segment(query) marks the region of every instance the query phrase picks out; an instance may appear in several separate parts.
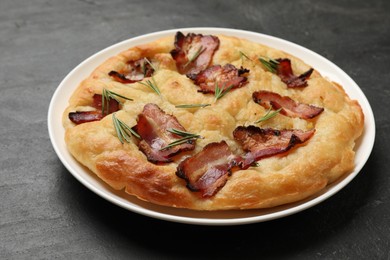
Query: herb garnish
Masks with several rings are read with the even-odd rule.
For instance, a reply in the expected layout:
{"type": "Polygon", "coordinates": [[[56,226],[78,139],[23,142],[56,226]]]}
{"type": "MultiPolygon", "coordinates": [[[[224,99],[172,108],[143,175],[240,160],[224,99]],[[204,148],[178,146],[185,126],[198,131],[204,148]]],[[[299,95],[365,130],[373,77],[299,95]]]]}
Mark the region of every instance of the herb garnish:
{"type": "Polygon", "coordinates": [[[242,64],[244,60],[244,58],[245,58],[251,61],[252,61],[244,52],[240,51],[239,51],[241,62],[242,64]]]}
{"type": "Polygon", "coordinates": [[[152,78],[152,82],[151,80],[147,80],[145,84],[145,82],[138,82],[141,84],[146,86],[152,90],[160,96],[161,96],[161,93],[153,77],[152,78]]]}
{"type": "Polygon", "coordinates": [[[271,113],[272,107],[270,107],[267,111],[265,115],[255,122],[253,123],[259,123],[265,121],[274,117],[283,109],[281,108],[280,108],[272,112],[271,113]]]}
{"type": "Polygon", "coordinates": [[[125,97],[126,96],[121,95],[107,89],[103,88],[102,95],[102,115],[107,114],[109,114],[109,103],[111,99],[113,99],[117,101],[118,103],[122,104],[122,102],[117,98],[119,97],[128,100],[133,101],[133,99],[125,97]]]}
{"type": "Polygon", "coordinates": [[[130,138],[132,134],[133,135],[139,139],[141,138],[134,130],[122,121],[115,116],[116,113],[113,113],[112,118],[114,127],[118,138],[123,145],[125,139],[126,142],[130,142],[130,138]]]}
{"type": "Polygon", "coordinates": [[[269,59],[269,61],[264,60],[266,59],[260,58],[259,59],[259,60],[270,72],[275,73],[276,73],[277,69],[277,67],[279,63],[278,61],[273,59],[269,59]]]}
{"type": "Polygon", "coordinates": [[[216,83],[215,88],[215,97],[214,102],[215,102],[221,98],[229,92],[234,86],[234,85],[229,86],[228,88],[224,88],[224,86],[221,88],[219,88],[218,83],[216,83]]]}
{"type": "Polygon", "coordinates": [[[179,108],[191,108],[204,107],[211,106],[211,104],[184,104],[180,105],[177,105],[174,107],[179,108]]]}
{"type": "Polygon", "coordinates": [[[203,48],[203,46],[200,46],[198,49],[191,58],[188,59],[187,63],[184,64],[184,67],[186,67],[191,63],[198,58],[198,56],[207,48],[203,48]]]}
{"type": "Polygon", "coordinates": [[[171,129],[167,129],[167,131],[180,136],[183,137],[179,139],[173,142],[172,142],[166,146],[161,148],[160,151],[168,149],[174,146],[176,146],[185,143],[194,139],[204,138],[202,136],[184,131],[172,128],[171,129]]]}
{"type": "Polygon", "coordinates": [[[149,64],[155,73],[157,71],[155,67],[151,62],[150,60],[149,62],[149,59],[145,57],[144,60],[144,62],[142,64],[142,70],[145,77],[146,73],[146,69],[145,62],[149,64]]]}

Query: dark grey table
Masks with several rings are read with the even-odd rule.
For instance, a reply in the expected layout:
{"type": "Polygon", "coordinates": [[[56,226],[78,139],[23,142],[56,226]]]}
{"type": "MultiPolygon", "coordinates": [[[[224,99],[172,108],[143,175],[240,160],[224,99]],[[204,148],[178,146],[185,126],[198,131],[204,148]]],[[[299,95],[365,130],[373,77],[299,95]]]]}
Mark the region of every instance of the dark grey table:
{"type": "Polygon", "coordinates": [[[0,199],[0,259],[33,259],[37,258],[94,259],[118,258],[137,259],[204,259],[208,258],[233,259],[286,258],[297,259],[390,259],[390,133],[390,1],[338,1],[182,1],[161,1],[47,0],[24,1],[18,0],[0,0],[0,7],[0,199]],[[138,35],[168,29],[199,26],[236,28],[273,35],[302,45],[328,58],[348,73],[364,91],[374,110],[377,129],[376,142],[371,157],[359,175],[343,190],[324,202],[303,212],[273,221],[242,226],[222,227],[195,226],[162,221],[132,213],[107,202],[84,187],[65,169],[52,148],[47,131],[47,113],[50,100],[56,88],[65,75],[87,57],[110,45],[138,35]]]}

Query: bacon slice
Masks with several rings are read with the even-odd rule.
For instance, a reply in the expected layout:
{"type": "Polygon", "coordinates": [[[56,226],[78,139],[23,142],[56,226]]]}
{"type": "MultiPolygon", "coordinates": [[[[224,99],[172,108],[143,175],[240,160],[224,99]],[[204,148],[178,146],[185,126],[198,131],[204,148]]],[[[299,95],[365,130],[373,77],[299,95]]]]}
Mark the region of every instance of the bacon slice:
{"type": "MultiPolygon", "coordinates": [[[[108,109],[108,114],[115,112],[119,110],[119,103],[115,99],[111,99],[109,100],[108,109]]],[[[95,108],[101,110],[102,108],[102,95],[98,94],[95,94],[93,97],[93,103],[95,108]]],[[[107,112],[106,108],[105,110],[105,114],[107,112]]]]}
{"type": "Polygon", "coordinates": [[[277,130],[268,128],[264,129],[252,125],[247,127],[240,126],[235,129],[233,133],[234,139],[239,142],[245,152],[247,152],[239,164],[242,169],[246,169],[258,160],[279,154],[285,153],[296,145],[304,143],[312,137],[316,129],[305,131],[293,129],[294,130],[277,130]]]}
{"type": "Polygon", "coordinates": [[[108,74],[115,80],[124,84],[137,82],[142,80],[146,77],[151,77],[154,71],[154,70],[150,63],[146,61],[146,58],[142,58],[137,60],[128,61],[126,65],[120,72],[114,71],[110,71],[108,74]]]}
{"type": "Polygon", "coordinates": [[[181,137],[168,131],[170,129],[175,129],[183,131],[186,131],[184,127],[179,123],[175,116],[167,114],[156,105],[151,103],[145,105],[142,113],[138,117],[138,121],[136,126],[134,126],[134,130],[140,135],[142,139],[139,143],[139,149],[146,155],[148,160],[155,163],[160,162],[170,162],[172,161],[171,157],[180,152],[184,151],[193,150],[195,147],[193,139],[185,143],[177,145],[167,149],[162,149],[172,142],[180,139],[181,137]]]}
{"type": "Polygon", "coordinates": [[[276,69],[276,74],[280,77],[283,82],[287,84],[287,87],[291,88],[302,87],[306,87],[307,85],[307,80],[313,72],[313,68],[310,69],[304,73],[299,76],[295,76],[293,73],[290,59],[284,58],[286,59],[279,59],[275,60],[278,62],[276,69]]]}
{"type": "Polygon", "coordinates": [[[219,48],[219,41],[218,37],[210,35],[206,35],[190,33],[185,36],[182,32],[177,32],[175,36],[175,41],[174,43],[175,49],[171,51],[171,54],[176,63],[177,68],[180,74],[197,74],[201,71],[207,68],[211,62],[213,56],[215,51],[219,48]]]}
{"type": "Polygon", "coordinates": [[[280,112],[281,114],[292,117],[298,117],[304,119],[311,119],[315,117],[324,111],[324,108],[317,107],[315,106],[297,102],[287,96],[282,96],[276,93],[267,91],[257,91],[252,94],[252,97],[255,102],[267,108],[271,107],[275,109],[282,108],[280,112]]]}
{"type": "Polygon", "coordinates": [[[181,178],[185,179],[187,183],[187,187],[192,191],[200,191],[203,198],[204,197],[212,197],[218,190],[224,186],[227,181],[231,169],[235,164],[235,157],[225,141],[222,141],[218,143],[211,143],[205,146],[202,151],[191,157],[187,158],[178,165],[176,175],[181,178]]]}
{"type": "MultiPolygon", "coordinates": [[[[73,123],[78,124],[95,121],[97,121],[101,120],[104,116],[102,113],[102,95],[96,93],[93,97],[93,102],[92,106],[98,110],[94,111],[83,111],[69,112],[68,117],[73,123]]],[[[108,109],[108,113],[106,109],[105,110],[105,114],[107,113],[108,114],[115,112],[119,110],[119,104],[115,99],[111,99],[109,100],[108,109]]]]}
{"type": "Polygon", "coordinates": [[[249,70],[243,68],[237,69],[233,64],[227,64],[222,67],[221,65],[215,65],[208,68],[200,72],[199,74],[190,76],[189,77],[195,81],[193,82],[201,88],[198,92],[207,93],[215,93],[216,86],[223,90],[230,87],[237,88],[241,87],[247,83],[247,78],[241,75],[249,72],[249,70]]]}
{"type": "Polygon", "coordinates": [[[101,120],[103,117],[101,111],[78,111],[74,112],[70,112],[68,115],[68,117],[73,123],[77,124],[80,124],[88,122],[97,121],[101,120]]]}

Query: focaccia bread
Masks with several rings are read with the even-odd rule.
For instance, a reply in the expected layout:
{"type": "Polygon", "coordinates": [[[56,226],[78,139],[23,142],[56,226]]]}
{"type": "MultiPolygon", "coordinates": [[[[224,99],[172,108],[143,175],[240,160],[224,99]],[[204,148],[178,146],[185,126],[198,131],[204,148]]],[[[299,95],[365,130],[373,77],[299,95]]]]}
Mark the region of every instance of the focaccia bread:
{"type": "Polygon", "coordinates": [[[216,210],[266,208],[302,200],[322,190],[326,186],[354,169],[355,141],[363,132],[364,116],[358,102],[349,98],[341,86],[322,77],[316,70],[297,58],[283,51],[235,37],[220,35],[178,34],[139,46],[132,47],[101,64],[97,64],[93,73],[81,83],[73,94],[63,115],[63,124],[66,130],[65,139],[68,149],[75,159],[116,190],[122,190],[143,200],[166,206],[199,210],[216,210]]]}

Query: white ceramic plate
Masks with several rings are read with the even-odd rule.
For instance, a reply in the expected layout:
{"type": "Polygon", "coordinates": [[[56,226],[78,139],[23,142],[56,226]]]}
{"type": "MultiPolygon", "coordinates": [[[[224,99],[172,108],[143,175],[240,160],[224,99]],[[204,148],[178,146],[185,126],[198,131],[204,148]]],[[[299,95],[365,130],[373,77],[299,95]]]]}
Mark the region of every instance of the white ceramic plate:
{"type": "Polygon", "coordinates": [[[360,171],[368,159],[373,147],[375,136],[375,123],[373,113],[369,103],[358,85],[341,69],[327,59],[303,47],[281,39],[266,35],[247,31],[219,28],[183,28],[153,33],[137,37],[118,43],[99,52],[87,59],[70,72],[59,85],[52,98],[48,113],[48,127],[52,144],[59,158],[72,175],[88,188],[100,196],[117,205],[137,213],[163,220],[200,225],[238,225],[266,221],[290,215],[311,207],[323,201],[333,195],[347,185],[360,171]],[[277,49],[281,49],[300,58],[320,72],[324,76],[342,85],[350,97],[359,101],[365,116],[364,134],[358,141],[356,148],[356,166],[354,171],[326,188],[322,192],[302,201],[270,209],[250,210],[238,211],[240,210],[209,212],[201,212],[183,209],[178,209],[155,205],[140,200],[121,191],[116,191],[112,189],[74,159],[67,150],[64,140],[64,132],[61,119],[63,112],[68,105],[69,98],[81,81],[87,77],[96,67],[110,57],[133,46],[153,41],[162,37],[171,35],[173,39],[175,33],[180,30],[185,33],[190,32],[209,34],[222,34],[236,36],[267,45],[277,49]]]}

